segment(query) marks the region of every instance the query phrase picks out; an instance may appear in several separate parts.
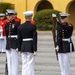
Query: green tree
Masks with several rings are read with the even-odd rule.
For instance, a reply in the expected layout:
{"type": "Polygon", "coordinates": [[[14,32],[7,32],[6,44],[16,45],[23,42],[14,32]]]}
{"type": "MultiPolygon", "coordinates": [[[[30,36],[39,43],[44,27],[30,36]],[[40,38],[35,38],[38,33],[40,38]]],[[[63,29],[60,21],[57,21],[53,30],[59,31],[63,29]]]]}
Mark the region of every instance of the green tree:
{"type": "Polygon", "coordinates": [[[47,9],[48,10],[42,10],[37,12],[34,16],[34,21],[36,22],[38,30],[52,30],[52,26],[53,28],[52,24],[53,25],[52,19],[52,15],[53,13],[57,15],[58,19],[59,17],[59,15],[60,11],[47,9]]]}
{"type": "Polygon", "coordinates": [[[7,9],[14,9],[14,5],[10,3],[2,2],[0,2],[0,13],[5,13],[7,9]]]}

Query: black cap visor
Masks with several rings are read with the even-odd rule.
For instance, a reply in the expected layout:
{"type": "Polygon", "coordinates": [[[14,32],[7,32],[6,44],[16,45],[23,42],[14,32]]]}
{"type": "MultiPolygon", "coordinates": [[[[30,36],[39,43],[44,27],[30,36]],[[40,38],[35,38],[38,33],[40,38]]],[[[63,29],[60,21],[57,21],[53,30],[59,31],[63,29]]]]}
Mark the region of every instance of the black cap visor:
{"type": "Polygon", "coordinates": [[[68,16],[61,16],[61,19],[63,19],[67,17],[68,16]]]}
{"type": "Polygon", "coordinates": [[[8,13],[8,16],[14,15],[14,13],[8,13]]]}

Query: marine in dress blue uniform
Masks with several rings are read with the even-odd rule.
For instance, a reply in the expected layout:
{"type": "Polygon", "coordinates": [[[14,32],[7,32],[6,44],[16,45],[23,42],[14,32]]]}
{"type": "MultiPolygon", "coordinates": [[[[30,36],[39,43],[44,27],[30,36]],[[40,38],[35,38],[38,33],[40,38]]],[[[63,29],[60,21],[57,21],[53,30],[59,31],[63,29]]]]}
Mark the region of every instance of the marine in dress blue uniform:
{"type": "Polygon", "coordinates": [[[74,50],[74,48],[73,43],[71,38],[73,31],[73,25],[70,23],[68,23],[68,16],[71,14],[61,13],[60,14],[61,18],[61,22],[58,21],[57,24],[58,25],[57,28],[57,40],[58,54],[58,59],[61,71],[61,75],[70,75],[70,58],[71,52],[75,51],[74,50]]]}
{"type": "Polygon", "coordinates": [[[37,26],[31,23],[32,19],[33,11],[27,11],[23,13],[25,15],[26,21],[26,22],[21,25],[20,25],[18,33],[18,49],[21,53],[22,51],[22,75],[34,75],[34,62],[35,64],[34,58],[34,54],[36,54],[37,50],[37,34],[36,30],[37,28],[35,27],[37,26]]]}
{"type": "Polygon", "coordinates": [[[7,11],[8,15],[8,20],[10,21],[6,23],[6,28],[5,26],[6,34],[6,40],[7,38],[6,43],[6,54],[7,58],[8,70],[8,75],[19,75],[19,56],[17,51],[18,45],[18,40],[17,42],[18,38],[18,28],[20,24],[20,23],[14,20],[14,11],[13,10],[9,10],[7,11]]]}

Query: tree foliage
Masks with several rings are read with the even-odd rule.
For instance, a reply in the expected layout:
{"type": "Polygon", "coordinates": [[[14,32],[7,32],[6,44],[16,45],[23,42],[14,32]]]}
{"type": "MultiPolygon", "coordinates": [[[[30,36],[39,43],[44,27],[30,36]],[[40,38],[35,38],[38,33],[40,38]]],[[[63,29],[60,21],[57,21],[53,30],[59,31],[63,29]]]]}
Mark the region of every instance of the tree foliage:
{"type": "Polygon", "coordinates": [[[37,12],[34,16],[34,21],[36,22],[38,30],[52,30],[52,26],[53,28],[52,24],[53,25],[52,19],[52,15],[53,13],[57,15],[58,19],[59,17],[59,15],[60,11],[47,9],[48,10],[42,10],[37,12]]]}

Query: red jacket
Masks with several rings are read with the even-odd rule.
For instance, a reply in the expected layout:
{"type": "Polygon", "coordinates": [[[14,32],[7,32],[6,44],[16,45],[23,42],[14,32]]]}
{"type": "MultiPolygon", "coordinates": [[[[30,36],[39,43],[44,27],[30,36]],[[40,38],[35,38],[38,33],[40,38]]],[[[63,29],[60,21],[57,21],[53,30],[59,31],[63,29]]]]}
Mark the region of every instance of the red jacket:
{"type": "Polygon", "coordinates": [[[21,23],[21,19],[17,17],[14,19],[14,20],[20,23],[21,23]]]}
{"type": "Polygon", "coordinates": [[[8,23],[10,21],[7,19],[6,18],[5,23],[8,23]]]}
{"type": "Polygon", "coordinates": [[[2,26],[3,32],[3,36],[6,36],[5,26],[6,24],[5,20],[0,20],[0,26],[2,26]]]}
{"type": "Polygon", "coordinates": [[[36,25],[36,22],[32,20],[31,23],[35,25],[36,25]]]}

